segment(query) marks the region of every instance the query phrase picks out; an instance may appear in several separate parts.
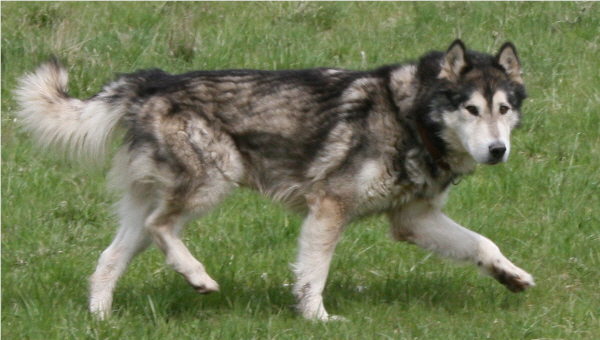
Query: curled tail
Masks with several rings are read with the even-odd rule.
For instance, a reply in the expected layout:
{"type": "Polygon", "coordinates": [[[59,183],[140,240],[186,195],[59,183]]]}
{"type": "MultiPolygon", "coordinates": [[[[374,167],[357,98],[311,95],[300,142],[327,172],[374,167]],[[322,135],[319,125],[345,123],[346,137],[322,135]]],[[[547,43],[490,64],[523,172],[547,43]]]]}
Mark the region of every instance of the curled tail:
{"type": "Polygon", "coordinates": [[[87,100],[81,100],[71,97],[67,94],[68,74],[65,68],[55,61],[41,65],[34,73],[27,74],[19,80],[19,85],[15,93],[20,109],[17,114],[22,123],[43,148],[51,148],[66,152],[70,157],[92,161],[99,161],[104,159],[107,145],[112,138],[115,128],[126,112],[126,106],[121,97],[113,95],[110,99],[110,92],[114,92],[119,84],[115,84],[110,88],[105,88],[103,92],[87,100]]]}

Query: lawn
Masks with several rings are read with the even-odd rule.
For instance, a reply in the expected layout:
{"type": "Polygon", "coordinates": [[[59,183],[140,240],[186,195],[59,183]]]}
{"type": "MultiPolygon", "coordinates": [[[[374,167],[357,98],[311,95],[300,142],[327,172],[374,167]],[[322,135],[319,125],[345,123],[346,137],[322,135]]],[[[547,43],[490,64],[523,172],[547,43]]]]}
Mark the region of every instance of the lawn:
{"type": "Polygon", "coordinates": [[[1,90],[2,126],[1,212],[2,222],[2,339],[532,339],[600,339],[600,5],[593,2],[487,2],[483,3],[329,2],[28,2],[2,2],[1,90]],[[109,244],[117,226],[110,210],[117,199],[103,186],[108,165],[99,169],[83,168],[48,152],[39,152],[15,119],[15,102],[12,94],[18,77],[54,55],[61,59],[70,70],[70,94],[81,99],[92,95],[117,74],[155,66],[176,74],[194,69],[256,68],[281,69],[326,66],[363,69],[415,59],[431,49],[443,50],[458,36],[472,49],[493,53],[508,39],[518,47],[529,96],[524,105],[522,127],[514,133],[510,162],[494,167],[479,167],[475,175],[463,179],[452,191],[445,211],[456,221],[494,240],[509,258],[536,277],[537,287],[516,296],[472,268],[450,263],[410,245],[391,241],[385,219],[377,216],[354,223],[346,231],[334,257],[324,299],[330,313],[345,316],[350,322],[324,323],[305,321],[294,312],[290,263],[295,260],[296,240],[302,218],[249,191],[239,190],[217,210],[185,229],[185,242],[221,287],[221,292],[205,296],[195,293],[179,275],[164,265],[164,257],[155,247],[135,259],[116,289],[113,318],[99,322],[87,312],[87,285],[101,251],[109,244]]]}

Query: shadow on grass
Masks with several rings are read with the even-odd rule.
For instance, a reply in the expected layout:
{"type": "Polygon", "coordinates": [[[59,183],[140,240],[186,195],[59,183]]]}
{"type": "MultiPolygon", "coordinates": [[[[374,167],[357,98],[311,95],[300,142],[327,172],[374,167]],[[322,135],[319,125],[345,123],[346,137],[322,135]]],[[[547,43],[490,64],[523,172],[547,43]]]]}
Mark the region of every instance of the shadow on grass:
{"type": "MultiPolygon", "coordinates": [[[[447,310],[449,314],[461,310],[491,310],[509,310],[522,308],[523,302],[522,295],[515,295],[507,291],[500,285],[486,278],[476,278],[481,281],[465,284],[464,278],[441,275],[431,277],[417,275],[400,278],[382,278],[372,281],[368,287],[357,286],[355,282],[335,278],[327,284],[324,294],[325,305],[330,313],[345,315],[356,309],[378,308],[383,305],[392,306],[400,311],[408,310],[414,307],[447,310]]],[[[296,317],[295,303],[291,286],[277,283],[256,282],[251,285],[225,277],[219,280],[221,291],[206,295],[196,294],[180,276],[173,276],[168,280],[168,284],[161,286],[156,283],[145,282],[136,287],[130,286],[117,288],[113,307],[129,314],[141,311],[146,313],[151,303],[155,313],[167,319],[174,318],[196,317],[207,319],[224,315],[273,316],[296,317]]]]}

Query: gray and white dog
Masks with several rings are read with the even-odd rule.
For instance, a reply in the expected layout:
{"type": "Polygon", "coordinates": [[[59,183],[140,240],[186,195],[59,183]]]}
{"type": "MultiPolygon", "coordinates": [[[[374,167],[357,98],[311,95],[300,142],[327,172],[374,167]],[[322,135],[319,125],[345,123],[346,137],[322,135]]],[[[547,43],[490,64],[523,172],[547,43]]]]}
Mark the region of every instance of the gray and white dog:
{"type": "Polygon", "coordinates": [[[67,95],[68,74],[58,62],[49,62],[21,79],[16,94],[21,109],[17,115],[43,146],[65,149],[75,158],[101,159],[117,130],[123,131],[123,143],[115,158],[109,179],[124,193],[118,205],[120,227],[111,245],[103,252],[91,281],[90,310],[103,318],[110,313],[115,285],[134,256],[154,242],[165,253],[166,261],[201,294],[219,290],[219,286],[187,249],[179,236],[186,222],[215,208],[236,186],[250,187],[307,215],[299,239],[299,252],[293,268],[297,278],[294,290],[300,313],[308,319],[333,320],[324,308],[322,296],[333,252],[345,227],[357,218],[376,213],[387,213],[394,239],[410,242],[443,256],[472,263],[516,293],[534,285],[533,277],[507,260],[492,241],[457,224],[441,211],[450,183],[473,171],[477,163],[494,164],[508,160],[511,130],[519,124],[521,104],[526,97],[518,56],[513,44],[506,42],[495,56],[467,50],[461,40],[455,40],[445,52],[430,52],[415,63],[384,66],[372,71],[354,71],[330,68],[276,71],[243,70],[199,71],[174,75],[156,69],[118,76],[91,99],[79,100],[67,95]]]}

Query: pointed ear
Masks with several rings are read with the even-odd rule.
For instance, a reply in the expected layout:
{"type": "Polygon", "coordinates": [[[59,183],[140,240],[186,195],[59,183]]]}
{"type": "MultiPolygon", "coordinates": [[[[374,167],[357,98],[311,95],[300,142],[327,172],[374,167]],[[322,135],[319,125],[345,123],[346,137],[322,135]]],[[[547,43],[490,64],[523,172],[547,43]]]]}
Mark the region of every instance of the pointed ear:
{"type": "Polygon", "coordinates": [[[457,81],[462,71],[467,65],[465,57],[466,53],[466,48],[463,42],[459,38],[451,44],[446,53],[443,60],[440,73],[438,78],[442,79],[446,79],[453,82],[457,81]]]}
{"type": "Polygon", "coordinates": [[[518,83],[523,83],[521,76],[522,72],[521,69],[521,65],[517,53],[516,49],[512,43],[508,42],[503,44],[496,56],[496,61],[504,68],[506,73],[510,79],[518,83]]]}

